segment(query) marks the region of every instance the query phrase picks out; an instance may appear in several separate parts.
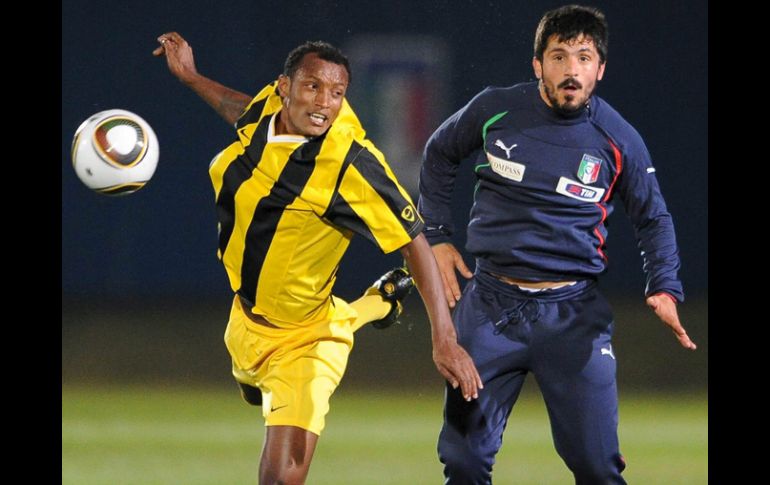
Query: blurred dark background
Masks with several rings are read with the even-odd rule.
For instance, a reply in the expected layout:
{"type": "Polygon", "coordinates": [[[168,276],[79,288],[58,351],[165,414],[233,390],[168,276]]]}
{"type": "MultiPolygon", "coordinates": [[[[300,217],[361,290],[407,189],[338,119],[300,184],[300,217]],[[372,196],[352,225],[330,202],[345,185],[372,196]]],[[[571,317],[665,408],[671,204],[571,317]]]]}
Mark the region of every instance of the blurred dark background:
{"type": "MultiPolygon", "coordinates": [[[[164,60],[151,56],[159,34],[176,29],[193,45],[198,71],[226,85],[252,95],[279,74],[288,51],[306,40],[327,40],[351,54],[353,81],[348,97],[370,135],[411,189],[419,166],[419,148],[439,123],[487,85],[503,86],[534,79],[531,67],[533,32],[543,12],[564,2],[487,0],[390,2],[359,1],[184,1],[108,3],[83,0],[64,0],[62,6],[62,376],[65,384],[157,382],[230,385],[229,361],[222,339],[232,297],[224,271],[216,257],[216,219],[207,168],[212,157],[233,139],[232,129],[195,95],[169,74],[164,60]],[[138,113],[152,125],[158,137],[161,156],[154,178],[138,193],[112,199],[89,191],[77,178],[71,166],[70,145],[75,130],[91,113],[117,107],[138,113]]],[[[643,303],[644,276],[632,229],[619,203],[610,221],[608,248],[611,269],[600,281],[616,312],[616,350],[621,388],[703,391],[707,388],[708,330],[708,38],[706,1],[597,1],[589,3],[603,9],[610,24],[608,67],[598,92],[640,132],[650,152],[677,231],[687,302],[679,307],[683,323],[700,349],[686,353],[643,303]]],[[[354,387],[442,385],[432,366],[428,325],[419,298],[412,297],[401,326],[382,332],[367,327],[359,333],[344,385],[354,387]]],[[[336,289],[338,295],[351,300],[388,268],[401,263],[398,253],[384,256],[366,241],[355,239],[343,261],[336,289]]],[[[473,181],[470,167],[465,166],[456,190],[456,223],[462,228],[470,206],[473,181]]],[[[458,248],[464,244],[464,231],[455,235],[458,248]]]]}

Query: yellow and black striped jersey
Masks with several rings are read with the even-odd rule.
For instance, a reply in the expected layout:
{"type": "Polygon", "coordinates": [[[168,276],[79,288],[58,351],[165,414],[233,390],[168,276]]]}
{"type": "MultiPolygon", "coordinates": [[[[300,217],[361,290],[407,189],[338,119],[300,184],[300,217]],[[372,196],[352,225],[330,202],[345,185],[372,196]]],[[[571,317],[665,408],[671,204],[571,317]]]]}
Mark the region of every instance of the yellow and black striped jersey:
{"type": "Polygon", "coordinates": [[[328,311],[337,268],[353,234],[360,234],[374,243],[386,254],[408,243],[422,231],[423,223],[408,194],[400,185],[381,152],[367,139],[358,119],[345,99],[337,118],[325,135],[311,138],[295,135],[275,135],[274,126],[276,114],[282,109],[275,82],[266,87],[254,98],[236,123],[238,139],[217,155],[208,170],[214,187],[219,224],[219,243],[218,256],[225,266],[232,289],[252,304],[252,312],[290,324],[324,318],[328,311]]]}

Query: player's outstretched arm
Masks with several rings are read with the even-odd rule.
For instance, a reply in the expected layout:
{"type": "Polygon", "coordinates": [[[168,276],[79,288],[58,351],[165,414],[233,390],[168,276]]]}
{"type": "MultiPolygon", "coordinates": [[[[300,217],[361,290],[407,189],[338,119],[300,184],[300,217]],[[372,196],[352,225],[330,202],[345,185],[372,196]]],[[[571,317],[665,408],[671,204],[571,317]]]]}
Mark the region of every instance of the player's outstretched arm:
{"type": "Polygon", "coordinates": [[[439,371],[455,389],[459,386],[464,397],[468,401],[478,397],[478,389],[483,388],[482,381],[470,356],[457,342],[457,337],[445,299],[444,288],[437,264],[430,247],[424,235],[420,234],[413,241],[400,249],[403,255],[425,305],[431,324],[434,363],[439,371]]]}
{"type": "Polygon", "coordinates": [[[234,125],[252,98],[245,94],[229,88],[198,73],[195,66],[192,48],[182,36],[175,32],[170,32],[160,35],[157,40],[161,45],[152,52],[154,56],[165,55],[169,69],[173,75],[190,88],[197,94],[231,125],[234,125]]]}
{"type": "Polygon", "coordinates": [[[450,308],[454,308],[456,303],[461,298],[461,290],[456,275],[455,271],[458,271],[465,279],[470,278],[474,275],[469,269],[463,260],[459,252],[452,243],[439,243],[431,247],[437,263],[442,279],[446,299],[450,308]]]}
{"type": "Polygon", "coordinates": [[[694,350],[698,347],[692,342],[681,324],[679,319],[675,301],[668,295],[659,293],[648,297],[646,301],[647,304],[665,324],[669,326],[682,346],[689,349],[694,350]]]}

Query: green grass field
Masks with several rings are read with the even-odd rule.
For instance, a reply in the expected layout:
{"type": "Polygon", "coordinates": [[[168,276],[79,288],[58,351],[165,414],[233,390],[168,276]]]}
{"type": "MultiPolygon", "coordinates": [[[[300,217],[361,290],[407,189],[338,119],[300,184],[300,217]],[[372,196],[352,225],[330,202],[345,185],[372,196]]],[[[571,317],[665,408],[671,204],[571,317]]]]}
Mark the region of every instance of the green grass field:
{"type": "MultiPolygon", "coordinates": [[[[260,413],[240,400],[235,389],[189,390],[136,387],[119,390],[64,386],[62,394],[62,484],[233,484],[256,483],[256,472],[264,431],[260,413]]],[[[394,395],[362,393],[342,388],[332,397],[331,411],[310,471],[308,484],[442,484],[441,467],[435,452],[436,437],[441,424],[441,392],[394,395]]],[[[624,475],[630,484],[705,484],[708,480],[708,406],[706,396],[621,396],[620,440],[628,465],[624,475]]],[[[571,476],[553,448],[545,408],[538,394],[525,392],[510,418],[493,476],[496,485],[573,484],[571,476]]]]}

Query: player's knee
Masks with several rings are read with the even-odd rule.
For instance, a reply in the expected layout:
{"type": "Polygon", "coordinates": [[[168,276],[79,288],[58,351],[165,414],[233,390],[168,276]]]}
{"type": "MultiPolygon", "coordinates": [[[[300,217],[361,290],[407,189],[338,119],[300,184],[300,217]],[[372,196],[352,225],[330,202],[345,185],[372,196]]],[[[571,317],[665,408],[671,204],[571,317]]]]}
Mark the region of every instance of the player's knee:
{"type": "Polygon", "coordinates": [[[607,485],[626,484],[625,480],[621,477],[621,473],[625,467],[625,463],[620,454],[608,459],[587,459],[570,466],[575,477],[576,485],[607,485]]]}
{"type": "Polygon", "coordinates": [[[261,485],[303,485],[307,476],[307,468],[300,469],[295,467],[283,467],[279,469],[267,468],[260,470],[259,483],[261,485]]]}
{"type": "Polygon", "coordinates": [[[484,452],[478,447],[451,445],[444,443],[439,443],[439,456],[440,460],[444,465],[444,474],[446,478],[445,484],[490,484],[492,467],[494,456],[484,452]]]}
{"type": "Polygon", "coordinates": [[[281,457],[281,459],[274,459],[261,463],[259,477],[259,485],[300,485],[304,484],[309,471],[310,461],[304,458],[300,461],[290,457],[281,457]]]}

